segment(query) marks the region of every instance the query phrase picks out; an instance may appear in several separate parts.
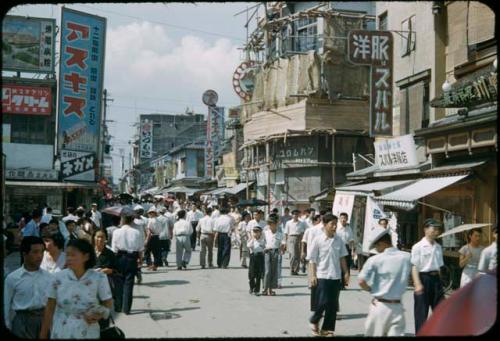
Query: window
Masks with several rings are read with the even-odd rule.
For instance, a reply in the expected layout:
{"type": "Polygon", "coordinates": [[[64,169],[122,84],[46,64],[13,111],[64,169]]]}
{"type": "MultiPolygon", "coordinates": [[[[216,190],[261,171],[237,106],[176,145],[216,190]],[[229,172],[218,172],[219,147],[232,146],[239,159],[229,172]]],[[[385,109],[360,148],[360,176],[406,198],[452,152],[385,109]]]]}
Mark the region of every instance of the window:
{"type": "Polygon", "coordinates": [[[295,23],[296,32],[295,37],[295,51],[299,51],[303,52],[311,50],[315,50],[317,47],[317,24],[315,18],[306,18],[304,19],[298,19],[295,23]]]}
{"type": "Polygon", "coordinates": [[[388,29],[388,22],[387,11],[379,15],[378,29],[382,31],[387,31],[388,29]]]}
{"type": "Polygon", "coordinates": [[[11,142],[14,143],[41,144],[54,144],[54,133],[50,126],[53,125],[50,117],[33,115],[4,115],[4,123],[11,123],[11,142]]]}
{"type": "Polygon", "coordinates": [[[430,108],[429,99],[429,81],[427,78],[409,86],[400,88],[400,135],[412,133],[417,129],[426,128],[429,124],[430,115],[429,112],[430,108]]]}
{"type": "Polygon", "coordinates": [[[430,110],[429,89],[429,83],[425,82],[424,86],[423,101],[423,109],[422,124],[422,128],[426,128],[429,126],[430,116],[430,110]]]}
{"type": "Polygon", "coordinates": [[[186,172],[186,158],[184,157],[182,158],[181,159],[181,165],[180,170],[181,174],[185,174],[186,172]]]}

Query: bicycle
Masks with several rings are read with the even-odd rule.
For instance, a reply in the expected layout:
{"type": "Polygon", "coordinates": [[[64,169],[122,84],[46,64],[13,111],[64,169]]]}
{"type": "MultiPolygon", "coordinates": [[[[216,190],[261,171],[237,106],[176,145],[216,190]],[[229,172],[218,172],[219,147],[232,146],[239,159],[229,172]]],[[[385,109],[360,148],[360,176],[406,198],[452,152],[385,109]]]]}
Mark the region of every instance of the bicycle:
{"type": "Polygon", "coordinates": [[[445,265],[441,267],[440,274],[440,280],[442,284],[444,293],[446,294],[452,291],[453,283],[453,271],[449,266],[445,265]]]}

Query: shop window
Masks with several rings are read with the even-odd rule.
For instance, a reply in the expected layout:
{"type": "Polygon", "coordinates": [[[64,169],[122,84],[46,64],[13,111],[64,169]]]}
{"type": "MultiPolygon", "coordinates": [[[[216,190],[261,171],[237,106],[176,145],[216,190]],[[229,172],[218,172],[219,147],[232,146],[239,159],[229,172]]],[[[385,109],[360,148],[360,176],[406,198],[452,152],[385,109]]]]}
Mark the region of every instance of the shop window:
{"type": "Polygon", "coordinates": [[[496,141],[496,132],[494,128],[488,128],[486,129],[476,130],[472,132],[472,145],[475,146],[493,145],[496,141]]]}
{"type": "Polygon", "coordinates": [[[430,115],[429,90],[429,84],[427,78],[409,86],[400,88],[399,96],[400,102],[400,135],[405,135],[413,132],[418,129],[428,127],[430,115]]]}

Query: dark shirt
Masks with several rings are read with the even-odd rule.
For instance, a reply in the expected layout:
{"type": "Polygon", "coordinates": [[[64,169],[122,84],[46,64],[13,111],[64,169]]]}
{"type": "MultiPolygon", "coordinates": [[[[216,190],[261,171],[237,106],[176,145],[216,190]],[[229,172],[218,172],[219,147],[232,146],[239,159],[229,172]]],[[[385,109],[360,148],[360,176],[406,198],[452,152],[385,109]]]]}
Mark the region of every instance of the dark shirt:
{"type": "Polygon", "coordinates": [[[116,270],[117,269],[116,258],[115,254],[109,248],[105,247],[101,253],[97,258],[95,267],[93,268],[110,268],[114,270],[116,270]]]}

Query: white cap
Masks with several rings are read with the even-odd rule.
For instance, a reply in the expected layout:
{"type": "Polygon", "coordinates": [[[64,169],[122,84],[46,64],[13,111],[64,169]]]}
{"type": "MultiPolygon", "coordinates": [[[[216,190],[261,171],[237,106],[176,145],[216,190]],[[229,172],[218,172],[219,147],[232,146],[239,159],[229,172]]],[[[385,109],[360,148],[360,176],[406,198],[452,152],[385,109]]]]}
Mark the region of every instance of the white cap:
{"type": "Polygon", "coordinates": [[[136,205],[134,208],[134,211],[140,210],[144,210],[144,207],[140,205],[136,205]]]}
{"type": "Polygon", "coordinates": [[[386,234],[389,234],[390,230],[389,228],[385,229],[379,226],[377,226],[377,227],[372,230],[371,229],[369,241],[370,241],[369,249],[371,249],[375,247],[375,243],[382,237],[386,234]]]}
{"type": "Polygon", "coordinates": [[[167,211],[167,208],[164,206],[162,206],[157,210],[161,213],[163,213],[167,211]]]}
{"type": "Polygon", "coordinates": [[[151,206],[147,212],[148,213],[157,213],[157,209],[153,206],[152,207],[151,206]]]}

